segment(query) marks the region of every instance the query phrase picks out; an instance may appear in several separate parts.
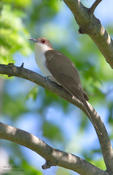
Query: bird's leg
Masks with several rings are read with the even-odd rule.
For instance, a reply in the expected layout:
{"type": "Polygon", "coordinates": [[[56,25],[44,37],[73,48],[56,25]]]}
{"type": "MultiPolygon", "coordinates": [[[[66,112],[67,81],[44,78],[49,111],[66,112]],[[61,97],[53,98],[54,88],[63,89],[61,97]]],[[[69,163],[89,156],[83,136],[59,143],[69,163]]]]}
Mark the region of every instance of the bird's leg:
{"type": "Polygon", "coordinates": [[[45,78],[46,82],[47,80],[51,80],[52,82],[51,77],[52,76],[46,76],[45,78]]]}
{"type": "Polygon", "coordinates": [[[56,78],[52,77],[54,76],[48,75],[50,76],[46,76],[45,79],[48,80],[49,80],[55,83],[60,86],[62,85],[54,79],[56,78]]]}

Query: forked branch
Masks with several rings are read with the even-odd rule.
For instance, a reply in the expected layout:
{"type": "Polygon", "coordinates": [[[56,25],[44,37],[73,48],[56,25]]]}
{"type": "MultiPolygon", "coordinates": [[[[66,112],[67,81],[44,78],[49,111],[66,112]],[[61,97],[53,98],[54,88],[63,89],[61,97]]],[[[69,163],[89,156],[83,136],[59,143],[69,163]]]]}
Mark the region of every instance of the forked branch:
{"type": "Polygon", "coordinates": [[[91,11],[89,12],[93,14],[96,8],[102,0],[96,0],[93,4],[89,10],[91,11]]]}
{"type": "Polygon", "coordinates": [[[90,9],[85,7],[80,1],[81,0],[64,0],[64,1],[70,9],[72,12],[78,25],[79,25],[79,29],[80,33],[84,34],[88,34],[90,37],[94,42],[105,58],[106,60],[113,69],[113,41],[110,36],[102,25],[99,19],[98,19],[94,16],[95,15],[89,12],[91,11],[93,12],[98,4],[99,4],[100,0],[96,0],[95,2],[90,9]]]}

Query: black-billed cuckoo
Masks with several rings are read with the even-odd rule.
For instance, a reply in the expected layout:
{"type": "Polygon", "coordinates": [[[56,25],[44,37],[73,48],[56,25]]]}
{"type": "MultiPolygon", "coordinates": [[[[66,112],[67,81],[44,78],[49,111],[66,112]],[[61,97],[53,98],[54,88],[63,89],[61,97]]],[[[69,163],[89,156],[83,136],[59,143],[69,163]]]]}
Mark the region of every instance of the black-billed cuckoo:
{"type": "Polygon", "coordinates": [[[76,97],[77,98],[84,104],[88,112],[89,112],[88,106],[86,100],[87,102],[88,98],[86,94],[82,88],[79,75],[77,70],[72,62],[65,56],[61,53],[53,49],[50,42],[47,39],[43,38],[40,38],[36,39],[30,39],[35,42],[35,58],[38,65],[43,74],[51,80],[59,84],[60,85],[72,95],[72,98],[76,97]]]}

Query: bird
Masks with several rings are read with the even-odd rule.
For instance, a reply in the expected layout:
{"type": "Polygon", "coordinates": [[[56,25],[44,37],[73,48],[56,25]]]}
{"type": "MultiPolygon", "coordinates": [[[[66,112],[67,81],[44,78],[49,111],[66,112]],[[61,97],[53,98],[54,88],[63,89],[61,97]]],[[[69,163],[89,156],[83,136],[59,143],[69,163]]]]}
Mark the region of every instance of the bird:
{"type": "Polygon", "coordinates": [[[80,100],[85,106],[88,113],[89,113],[89,108],[87,104],[88,98],[87,94],[86,93],[83,89],[81,83],[79,74],[76,67],[70,59],[62,53],[56,50],[52,47],[51,42],[47,39],[43,37],[41,38],[33,38],[29,39],[32,40],[35,44],[35,59],[42,73],[48,78],[52,81],[63,87],[72,97],[74,100],[74,97],[80,100]]]}

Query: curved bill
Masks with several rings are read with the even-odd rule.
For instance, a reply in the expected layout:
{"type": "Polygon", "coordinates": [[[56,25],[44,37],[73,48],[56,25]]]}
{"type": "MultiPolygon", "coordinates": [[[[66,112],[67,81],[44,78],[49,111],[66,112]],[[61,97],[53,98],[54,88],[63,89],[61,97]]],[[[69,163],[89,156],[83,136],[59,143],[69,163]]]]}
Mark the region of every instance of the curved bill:
{"type": "Polygon", "coordinates": [[[34,42],[38,42],[37,39],[32,38],[28,39],[34,42]]]}

